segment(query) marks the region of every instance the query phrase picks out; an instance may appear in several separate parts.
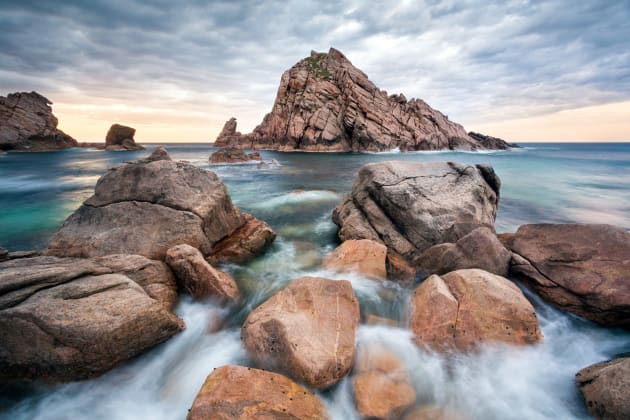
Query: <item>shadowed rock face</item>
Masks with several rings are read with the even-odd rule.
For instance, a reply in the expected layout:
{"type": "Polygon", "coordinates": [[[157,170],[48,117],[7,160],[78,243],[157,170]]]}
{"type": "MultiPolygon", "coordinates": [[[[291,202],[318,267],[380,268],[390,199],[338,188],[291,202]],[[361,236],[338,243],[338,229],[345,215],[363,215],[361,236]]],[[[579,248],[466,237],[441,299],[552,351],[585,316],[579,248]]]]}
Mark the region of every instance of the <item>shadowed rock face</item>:
{"type": "Polygon", "coordinates": [[[236,121],[233,117],[227,122],[215,142],[215,146],[280,150],[335,151],[382,151],[399,148],[403,151],[449,149],[472,150],[491,148],[508,148],[507,143],[498,141],[482,142],[468,135],[461,125],[455,123],[420,99],[407,100],[404,95],[390,95],[379,89],[339,51],[331,48],[328,53],[311,52],[310,57],[303,59],[283,74],[272,110],[250,134],[243,135],[236,131],[236,121]]]}
{"type": "Polygon", "coordinates": [[[51,106],[52,102],[43,96],[35,92],[21,92],[10,94],[6,97],[0,97],[0,150],[31,151],[45,151],[65,149],[78,146],[77,141],[57,128],[58,120],[53,114],[51,106]]]}
{"type": "Polygon", "coordinates": [[[576,380],[578,387],[582,393],[588,410],[595,419],[616,419],[620,420],[630,418],[630,355],[626,354],[624,356],[608,361],[599,363],[586,367],[576,374],[576,380]]]}

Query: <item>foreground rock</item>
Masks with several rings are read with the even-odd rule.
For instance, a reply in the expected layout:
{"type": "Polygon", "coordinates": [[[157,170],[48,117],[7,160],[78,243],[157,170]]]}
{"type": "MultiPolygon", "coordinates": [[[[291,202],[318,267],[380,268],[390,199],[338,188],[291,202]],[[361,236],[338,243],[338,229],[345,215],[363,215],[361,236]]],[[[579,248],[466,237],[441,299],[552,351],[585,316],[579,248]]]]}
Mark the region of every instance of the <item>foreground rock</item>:
{"type": "Polygon", "coordinates": [[[404,95],[390,95],[379,89],[339,51],[331,48],[328,53],[313,53],[283,73],[272,110],[250,134],[244,135],[236,131],[236,121],[233,117],[228,121],[214,143],[218,147],[233,147],[258,149],[324,151],[384,151],[398,148],[402,151],[448,149],[472,150],[510,147],[496,138],[493,142],[479,140],[467,134],[461,125],[455,123],[420,99],[407,100],[404,95]]]}
{"type": "Polygon", "coordinates": [[[367,277],[374,279],[385,279],[387,276],[386,264],[387,248],[381,243],[366,239],[362,240],[348,240],[335,249],[323,262],[323,268],[340,272],[356,272],[367,277]]]}
{"type": "Polygon", "coordinates": [[[238,300],[239,296],[238,286],[232,277],[225,273],[213,267],[206,262],[202,254],[195,248],[186,244],[182,244],[169,249],[166,254],[166,262],[175,273],[181,287],[187,291],[192,297],[197,299],[209,297],[219,298],[219,300],[231,302],[238,300]]]}
{"type": "Polygon", "coordinates": [[[223,263],[228,263],[241,264],[258,255],[270,245],[275,240],[276,234],[266,222],[257,219],[249,214],[244,214],[245,223],[230,235],[219,241],[212,247],[210,256],[208,259],[212,264],[223,263]]]}
{"type": "Polygon", "coordinates": [[[626,355],[609,361],[595,364],[581,370],[576,376],[576,381],[586,403],[587,408],[591,415],[597,419],[621,420],[630,418],[630,356],[626,355]]]}
{"type": "Polygon", "coordinates": [[[106,255],[115,253],[138,254],[154,259],[164,259],[166,251],[173,246],[185,243],[198,249],[206,256],[210,255],[214,246],[239,231],[232,250],[245,258],[261,250],[257,247],[268,245],[248,228],[256,222],[262,223],[250,216],[242,214],[232,202],[226,188],[216,174],[183,162],[176,162],[163,158],[159,160],[145,160],[121,164],[100,178],[96,185],[94,195],[69,217],[51,240],[47,251],[50,255],[82,257],[106,255]]]}
{"type": "Polygon", "coordinates": [[[24,379],[38,379],[56,381],[72,381],[94,377],[162,342],[183,329],[183,322],[170,312],[176,296],[174,279],[165,264],[134,255],[113,255],[106,257],[87,259],[44,257],[14,259],[0,263],[0,382],[24,379]]]}
{"type": "Polygon", "coordinates": [[[402,362],[391,351],[379,346],[373,345],[363,347],[359,350],[354,368],[352,380],[354,392],[354,398],[357,410],[361,418],[390,420],[400,418],[401,414],[415,403],[416,397],[415,390],[402,362]]]}
{"type": "Polygon", "coordinates": [[[292,282],[284,289],[276,294],[250,313],[242,327],[241,334],[245,347],[258,363],[269,368],[279,369],[295,379],[319,389],[323,389],[332,386],[344,377],[352,366],[355,348],[355,335],[359,321],[359,305],[350,283],[344,280],[337,281],[312,277],[303,277],[292,282]]]}
{"type": "Polygon", "coordinates": [[[144,147],[135,143],[134,136],[136,131],[134,128],[117,124],[113,124],[107,132],[105,146],[105,150],[111,151],[134,150],[144,150],[144,147]]]}
{"type": "Polygon", "coordinates": [[[514,253],[511,268],[511,274],[524,282],[544,298],[562,309],[604,325],[630,329],[630,233],[623,229],[608,225],[584,225],[568,224],[564,225],[541,224],[521,226],[515,234],[504,236],[504,242],[514,253]]]}
{"type": "Polygon", "coordinates": [[[246,154],[243,150],[234,148],[224,148],[215,152],[210,156],[209,161],[211,163],[222,163],[226,164],[241,163],[245,163],[254,160],[259,161],[263,160],[258,152],[246,154]]]}
{"type": "Polygon", "coordinates": [[[537,317],[533,307],[516,286],[505,278],[477,269],[455,271],[442,276],[432,275],[415,290],[412,296],[409,317],[409,322],[417,343],[431,347],[437,350],[471,350],[480,344],[494,342],[521,345],[538,343],[542,339],[537,317]]]}
{"type": "Polygon", "coordinates": [[[300,420],[305,419],[320,420],[328,418],[324,405],[316,396],[306,389],[287,378],[276,373],[240,366],[229,365],[217,368],[208,377],[197,395],[186,419],[191,420],[222,419],[239,419],[243,420],[274,419],[300,420]]]}
{"type": "Polygon", "coordinates": [[[459,412],[430,404],[426,404],[413,409],[404,416],[403,420],[467,420],[470,419],[459,412]]]}
{"type": "Polygon", "coordinates": [[[57,118],[53,115],[51,106],[52,102],[36,92],[19,92],[10,94],[6,97],[0,96],[0,150],[27,151],[51,151],[77,147],[77,141],[57,128],[58,122],[57,118]]]}
{"type": "Polygon", "coordinates": [[[455,242],[477,228],[484,226],[492,228],[495,220],[499,196],[500,181],[491,167],[482,165],[466,165],[454,163],[430,163],[392,161],[364,165],[359,171],[351,192],[333,211],[333,221],[340,227],[339,236],[342,241],[353,239],[368,239],[384,243],[387,247],[411,261],[421,253],[434,245],[446,242],[455,242]]]}

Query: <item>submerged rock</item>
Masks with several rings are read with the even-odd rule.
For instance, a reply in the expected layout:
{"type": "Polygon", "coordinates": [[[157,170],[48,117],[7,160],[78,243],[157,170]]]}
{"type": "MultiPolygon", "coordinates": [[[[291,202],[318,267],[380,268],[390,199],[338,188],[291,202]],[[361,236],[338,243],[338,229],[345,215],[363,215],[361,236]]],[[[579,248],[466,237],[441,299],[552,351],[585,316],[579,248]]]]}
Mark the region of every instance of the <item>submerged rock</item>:
{"type": "Polygon", "coordinates": [[[144,150],[144,147],[135,143],[134,136],[136,131],[134,128],[117,124],[113,124],[107,132],[105,146],[105,150],[111,151],[132,150],[144,150]]]}
{"type": "Polygon", "coordinates": [[[196,397],[186,420],[226,419],[256,420],[261,419],[295,419],[323,420],[328,418],[325,408],[321,401],[311,392],[287,378],[276,373],[241,366],[230,365],[217,368],[207,378],[196,397]]]}
{"type": "Polygon", "coordinates": [[[0,150],[29,151],[48,151],[65,149],[79,146],[77,141],[57,128],[58,122],[57,118],[53,115],[51,106],[52,102],[35,91],[29,93],[25,92],[10,93],[7,97],[0,96],[0,150]]]}
{"type": "Polygon", "coordinates": [[[223,148],[211,154],[209,161],[211,163],[223,163],[227,164],[238,163],[243,163],[248,162],[254,160],[261,161],[262,159],[259,153],[257,152],[246,154],[243,150],[234,148],[223,148]]]}
{"type": "Polygon", "coordinates": [[[533,344],[543,340],[534,308],[514,284],[505,278],[478,269],[456,270],[443,276],[432,275],[419,286],[412,295],[409,316],[409,322],[417,343],[431,347],[437,350],[470,350],[483,343],[533,344]]]}
{"type": "Polygon", "coordinates": [[[340,272],[356,272],[364,276],[374,279],[383,279],[387,278],[386,262],[387,248],[381,243],[365,239],[361,240],[349,240],[344,242],[331,253],[323,262],[323,268],[340,272]]]}
{"type": "Polygon", "coordinates": [[[170,312],[176,297],[174,279],[165,264],[135,255],[112,255],[105,257],[86,259],[43,257],[13,259],[0,264],[0,382],[24,379],[38,379],[56,381],[73,381],[94,377],[162,342],[183,329],[183,322],[170,312]]]}
{"type": "Polygon", "coordinates": [[[245,348],[259,364],[265,367],[279,369],[295,379],[319,389],[327,388],[335,384],[347,374],[352,366],[355,348],[355,336],[359,321],[359,305],[350,283],[344,280],[338,281],[312,277],[302,277],[292,282],[285,288],[270,298],[250,313],[243,325],[241,334],[245,348]]]}
{"type": "Polygon", "coordinates": [[[623,229],[608,225],[550,224],[522,225],[515,234],[504,236],[504,243],[514,254],[510,271],[511,275],[524,282],[546,300],[565,310],[603,325],[630,328],[630,233],[623,229]]]}
{"type": "Polygon", "coordinates": [[[338,50],[331,48],[327,54],[314,52],[283,73],[272,110],[250,134],[244,135],[236,131],[236,118],[229,119],[214,143],[218,147],[233,147],[258,149],[324,151],[385,151],[397,148],[403,151],[449,149],[473,150],[491,148],[507,148],[508,144],[497,139],[493,142],[481,141],[467,134],[461,125],[455,123],[420,99],[407,100],[402,94],[388,96],[386,92],[379,89],[338,50]]]}
{"type": "Polygon", "coordinates": [[[588,411],[594,418],[599,419],[621,420],[630,418],[630,355],[626,355],[609,361],[594,364],[583,369],[576,374],[576,382],[585,400],[588,411]]]}

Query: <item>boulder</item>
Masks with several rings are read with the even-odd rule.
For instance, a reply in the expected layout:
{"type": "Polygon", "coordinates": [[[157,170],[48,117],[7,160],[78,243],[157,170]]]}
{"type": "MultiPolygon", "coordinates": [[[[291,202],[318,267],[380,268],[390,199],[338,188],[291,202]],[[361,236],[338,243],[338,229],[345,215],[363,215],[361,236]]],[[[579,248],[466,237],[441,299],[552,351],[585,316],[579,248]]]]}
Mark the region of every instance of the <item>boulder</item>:
{"type": "Polygon", "coordinates": [[[584,224],[538,224],[521,226],[515,234],[503,237],[504,243],[514,253],[510,270],[510,274],[537,292],[541,297],[562,309],[603,325],[630,329],[630,233],[623,229],[608,225],[584,224]]]}
{"type": "Polygon", "coordinates": [[[400,254],[388,248],[386,262],[387,278],[392,281],[407,287],[413,286],[417,278],[417,269],[403,258],[400,254]]]}
{"type": "Polygon", "coordinates": [[[385,151],[397,148],[403,151],[450,149],[473,150],[492,148],[507,148],[508,144],[498,139],[481,141],[467,134],[462,126],[449,120],[447,116],[432,108],[421,99],[407,100],[404,95],[390,95],[377,87],[338,50],[331,48],[328,53],[311,52],[310,56],[300,61],[282,75],[280,83],[272,110],[250,134],[243,135],[236,131],[236,118],[229,119],[213,145],[219,147],[231,147],[288,151],[295,150],[318,151],[385,151]]]}
{"type": "Polygon", "coordinates": [[[292,282],[285,288],[270,298],[250,313],[242,327],[241,334],[245,348],[261,366],[281,370],[299,381],[319,389],[329,388],[343,378],[352,367],[355,349],[355,335],[359,321],[359,305],[350,283],[344,280],[338,281],[312,277],[302,277],[292,282]]]}
{"type": "Polygon", "coordinates": [[[165,147],[159,146],[153,150],[153,151],[149,157],[145,158],[144,161],[149,162],[163,160],[172,160],[165,147]]]}
{"type": "Polygon", "coordinates": [[[0,96],[0,151],[6,150],[23,151],[48,151],[65,149],[79,146],[77,141],[57,128],[58,122],[57,118],[53,115],[51,106],[52,102],[35,91],[29,93],[25,92],[12,93],[6,97],[0,96]]]}
{"type": "Polygon", "coordinates": [[[416,407],[404,416],[403,420],[467,420],[468,418],[459,412],[434,405],[426,404],[416,407]]]}
{"type": "Polygon", "coordinates": [[[311,392],[287,378],[276,373],[241,366],[229,365],[217,368],[209,375],[198,393],[188,414],[187,420],[226,419],[239,419],[243,420],[274,419],[299,420],[304,419],[319,420],[328,419],[325,407],[319,399],[311,392]]]}
{"type": "Polygon", "coordinates": [[[105,150],[111,151],[134,150],[144,150],[144,147],[135,143],[134,136],[136,131],[134,128],[117,124],[113,124],[108,131],[106,135],[105,150]]]}
{"type": "Polygon", "coordinates": [[[384,279],[387,277],[386,264],[387,248],[384,244],[370,240],[364,239],[362,240],[349,240],[344,242],[331,253],[323,262],[323,268],[339,272],[356,272],[371,279],[384,279]]]}
{"type": "Polygon", "coordinates": [[[232,302],[238,300],[239,296],[239,289],[234,279],[229,275],[213,267],[205,261],[203,256],[198,249],[186,244],[181,244],[169,249],[166,254],[166,262],[171,268],[175,274],[181,288],[185,289],[193,298],[199,299],[209,297],[219,298],[219,300],[232,302]]]}
{"type": "Polygon", "coordinates": [[[542,339],[537,317],[533,307],[516,286],[505,278],[477,269],[467,269],[452,272],[442,276],[433,275],[426,279],[414,292],[411,299],[409,315],[409,322],[417,343],[438,350],[470,350],[483,343],[504,343],[518,345],[539,343],[542,339]]]}
{"type": "Polygon", "coordinates": [[[172,275],[164,263],[149,260],[138,255],[114,255],[105,257],[86,259],[43,257],[11,259],[0,264],[0,382],[36,379],[52,381],[74,381],[98,376],[123,361],[131,358],[167,339],[184,328],[183,322],[169,311],[175,299],[175,285],[172,275]]]}
{"type": "Polygon", "coordinates": [[[241,264],[256,256],[266,249],[275,239],[276,235],[268,224],[248,214],[244,214],[245,223],[238,228],[230,235],[215,243],[211,250],[210,255],[208,259],[211,264],[230,263],[241,264]]]}
{"type": "Polygon", "coordinates": [[[416,397],[415,390],[402,362],[390,351],[380,346],[373,345],[371,346],[363,346],[359,349],[352,377],[355,404],[361,418],[390,420],[400,418],[401,414],[415,403],[416,397]]]}
{"type": "Polygon", "coordinates": [[[595,364],[581,370],[576,376],[576,382],[585,400],[588,411],[594,418],[599,419],[621,420],[630,418],[630,353],[612,360],[595,364]]]}
{"type": "Polygon", "coordinates": [[[474,230],[454,243],[446,243],[435,245],[423,252],[414,262],[428,274],[443,274],[460,269],[477,268],[502,276],[507,276],[511,258],[511,252],[506,249],[491,229],[487,227],[481,227],[474,230]]]}
{"type": "Polygon", "coordinates": [[[500,181],[490,166],[439,162],[431,163],[396,161],[365,164],[359,171],[350,194],[333,211],[333,221],[340,227],[339,236],[342,241],[353,239],[369,239],[384,243],[387,247],[411,261],[424,251],[434,245],[446,242],[455,242],[477,228],[484,226],[492,228],[495,220],[499,196],[500,181]]]}
{"type": "Polygon", "coordinates": [[[243,150],[234,148],[223,148],[211,154],[208,162],[213,163],[229,164],[236,163],[243,163],[255,160],[261,161],[262,159],[258,152],[246,154],[243,150]]]}

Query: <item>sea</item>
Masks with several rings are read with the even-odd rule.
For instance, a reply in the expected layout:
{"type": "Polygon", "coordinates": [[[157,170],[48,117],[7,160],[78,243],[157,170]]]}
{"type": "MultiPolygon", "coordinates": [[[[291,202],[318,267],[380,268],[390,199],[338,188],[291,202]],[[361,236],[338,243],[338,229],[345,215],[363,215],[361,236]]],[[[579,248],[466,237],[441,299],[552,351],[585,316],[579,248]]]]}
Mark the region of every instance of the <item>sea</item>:
{"type": "MultiPolygon", "coordinates": [[[[253,365],[240,342],[240,325],[251,310],[294,279],[307,274],[351,281],[360,302],[362,311],[403,320],[410,291],[390,282],[375,282],[357,276],[333,274],[320,269],[321,259],[339,244],[331,217],[332,210],[350,190],[358,169],[366,163],[393,160],[426,162],[441,161],[491,164],[502,181],[496,232],[512,232],[527,223],[608,223],[630,230],[630,143],[524,143],[522,148],[505,151],[473,152],[442,151],[402,153],[288,153],[261,151],[263,159],[274,163],[260,168],[255,162],[235,165],[210,165],[207,158],[215,149],[208,144],[164,144],[174,160],[183,160],[217,173],[226,185],[236,206],[269,223],[279,236],[265,254],[244,265],[222,267],[234,276],[245,298],[237,307],[227,309],[211,302],[198,302],[183,296],[175,311],[188,326],[181,334],[96,379],[60,385],[40,384],[20,388],[0,387],[0,419],[184,419],[203,381],[214,368],[227,364],[253,365]],[[218,317],[226,320],[224,329],[214,333],[208,326],[218,317]]],[[[604,328],[557,310],[523,287],[536,310],[544,338],[543,344],[525,347],[487,345],[473,353],[445,356],[415,347],[406,328],[361,325],[357,337],[358,344],[379,342],[402,359],[418,395],[417,403],[444,407],[471,419],[589,419],[573,377],[582,368],[630,350],[630,333],[616,329],[604,328]]],[[[110,152],[86,148],[53,152],[0,154],[0,245],[11,251],[41,249],[69,215],[91,195],[98,178],[120,162],[141,159],[159,145],[147,143],[145,151],[110,152]]],[[[351,383],[347,377],[331,389],[319,393],[333,419],[356,419],[351,383]]]]}

